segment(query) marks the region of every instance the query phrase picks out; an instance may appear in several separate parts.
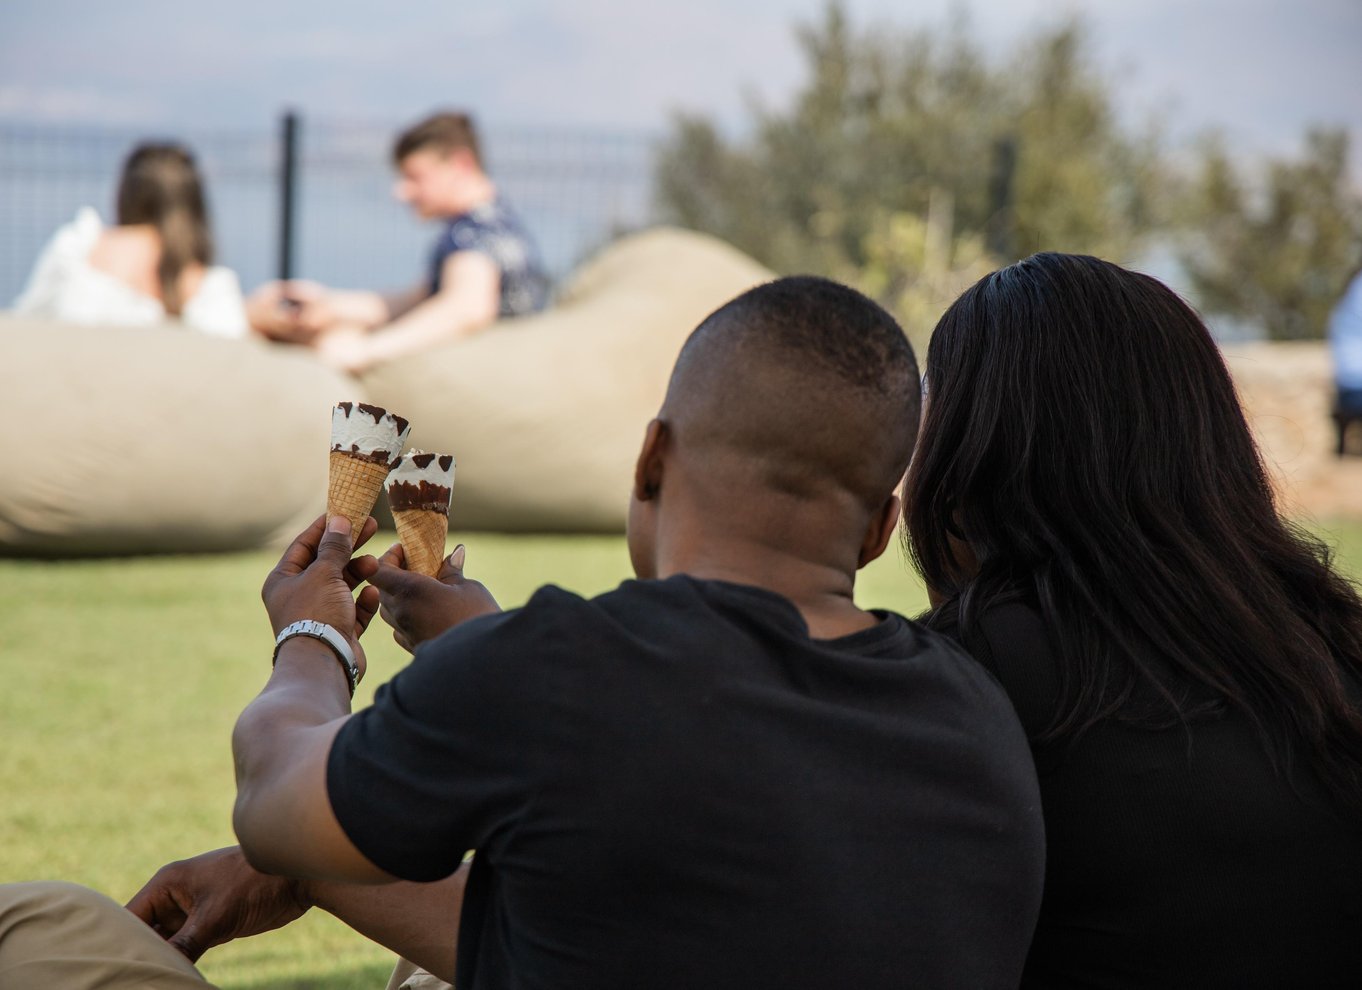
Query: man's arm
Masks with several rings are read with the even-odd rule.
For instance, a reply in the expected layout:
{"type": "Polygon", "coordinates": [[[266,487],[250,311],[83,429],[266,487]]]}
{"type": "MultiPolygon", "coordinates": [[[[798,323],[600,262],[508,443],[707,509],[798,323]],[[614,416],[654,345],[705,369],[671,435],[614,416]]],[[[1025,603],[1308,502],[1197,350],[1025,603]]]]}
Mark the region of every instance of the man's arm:
{"type": "Polygon", "coordinates": [[[430,296],[429,287],[423,283],[407,289],[385,294],[367,290],[333,289],[309,280],[293,280],[288,282],[273,281],[260,286],[246,299],[247,319],[255,330],[268,338],[285,342],[311,344],[327,333],[342,327],[369,331],[406,313],[430,296]]]}
{"type": "MultiPolygon", "coordinates": [[[[393,878],[369,862],[355,847],[336,821],[327,791],[327,762],[332,740],[350,714],[350,681],[336,653],[323,641],[297,635],[279,647],[275,667],[264,689],[240,715],[232,735],[238,791],[233,820],[244,854],[255,868],[280,875],[368,883],[390,882],[393,878]]],[[[364,658],[358,639],[377,609],[377,592],[367,588],[356,602],[351,591],[359,579],[346,573],[351,551],[349,523],[342,517],[320,518],[293,542],[267,580],[262,593],[275,633],[296,621],[309,618],[330,625],[348,639],[362,674],[364,658]]],[[[365,535],[372,533],[373,521],[367,522],[365,535]]]]}
{"type": "Polygon", "coordinates": [[[382,299],[386,308],[385,317],[371,326],[376,327],[400,318],[422,303],[430,299],[432,295],[428,282],[424,281],[407,289],[383,294],[382,299]]]}
{"type": "Polygon", "coordinates": [[[340,334],[322,336],[317,345],[322,359],[344,370],[359,372],[377,363],[426,350],[438,344],[470,336],[494,322],[499,312],[501,273],[495,262],[483,253],[465,250],[452,253],[443,263],[440,290],[417,304],[385,326],[379,327],[368,334],[340,334]]]}
{"type": "Polygon", "coordinates": [[[318,334],[339,326],[357,327],[372,330],[404,315],[431,297],[428,285],[423,282],[412,287],[387,293],[365,290],[328,289],[323,296],[312,303],[304,303],[298,315],[299,322],[318,334]]]}
{"type": "MultiPolygon", "coordinates": [[[[245,856],[260,871],[287,876],[361,883],[386,883],[395,879],[364,858],[337,821],[328,789],[327,771],[333,739],[350,716],[350,684],[343,666],[329,644],[297,635],[281,644],[273,671],[263,691],[240,715],[232,736],[238,788],[233,822],[245,856]]],[[[405,571],[401,545],[394,545],[379,561],[367,556],[350,560],[349,524],[343,517],[320,518],[293,542],[266,580],[262,593],[275,633],[299,619],[315,619],[348,635],[362,673],[364,658],[358,639],[381,604],[398,637],[409,649],[443,630],[475,616],[499,611],[496,602],[480,583],[463,578],[464,549],[460,545],[443,564],[437,580],[405,571]],[[366,577],[372,582],[353,600],[352,591],[366,577]]],[[[377,524],[368,519],[359,546],[372,534],[377,524]]]]}
{"type": "Polygon", "coordinates": [[[163,866],[130,901],[126,907],[194,963],[209,948],[288,925],[315,905],[367,937],[452,983],[467,864],[447,879],[426,885],[401,881],[379,886],[296,880],[259,873],[247,862],[239,847],[229,847],[163,866]]]}
{"type": "Polygon", "coordinates": [[[385,883],[394,879],[362,857],[336,821],[327,790],[327,762],[333,738],[349,716],[349,684],[332,648],[319,641],[299,636],[283,645],[274,671],[261,694],[243,711],[235,726],[232,740],[238,788],[232,823],[245,854],[253,866],[265,872],[289,876],[332,879],[366,883],[385,883]]]}
{"type": "Polygon", "coordinates": [[[336,917],[353,929],[449,983],[454,981],[459,926],[469,863],[464,863],[451,877],[432,883],[396,882],[378,887],[319,881],[305,882],[304,890],[312,903],[336,917]]]}

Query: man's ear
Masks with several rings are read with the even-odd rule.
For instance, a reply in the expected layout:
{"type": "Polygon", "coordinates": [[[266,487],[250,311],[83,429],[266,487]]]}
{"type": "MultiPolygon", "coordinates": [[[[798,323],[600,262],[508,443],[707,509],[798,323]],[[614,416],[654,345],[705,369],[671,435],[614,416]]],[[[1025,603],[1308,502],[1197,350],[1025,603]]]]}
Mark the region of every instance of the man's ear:
{"type": "Polygon", "coordinates": [[[857,568],[863,567],[883,554],[893,536],[900,515],[901,501],[897,495],[891,495],[872,518],[865,534],[858,559],[857,568]]]}
{"type": "Polygon", "coordinates": [[[636,500],[646,502],[656,498],[660,490],[662,482],[664,456],[669,436],[669,432],[666,422],[659,418],[654,418],[649,422],[635,468],[633,495],[636,500]]]}

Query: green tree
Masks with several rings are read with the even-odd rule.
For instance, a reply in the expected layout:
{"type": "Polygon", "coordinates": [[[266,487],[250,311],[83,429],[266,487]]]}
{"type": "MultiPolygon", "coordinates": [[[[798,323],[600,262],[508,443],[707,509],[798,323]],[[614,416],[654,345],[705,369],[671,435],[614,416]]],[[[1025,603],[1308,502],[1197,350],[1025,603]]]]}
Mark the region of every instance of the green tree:
{"type": "Polygon", "coordinates": [[[1317,338],[1324,334],[1329,313],[1362,261],[1362,200],[1350,176],[1348,138],[1342,130],[1313,130],[1307,135],[1304,152],[1298,159],[1274,159],[1257,178],[1235,166],[1221,141],[1210,139],[1201,152],[1199,174],[1192,185],[1182,259],[1199,306],[1208,314],[1220,314],[1261,328],[1268,338],[1282,340],[1317,338]]]}
{"type": "Polygon", "coordinates": [[[1155,133],[1130,133],[1118,121],[1108,81],[1091,64],[1089,38],[1081,23],[1072,20],[1034,38],[1007,57],[990,57],[971,37],[967,20],[959,18],[943,31],[854,30],[840,5],[832,4],[819,23],[798,29],[809,75],[787,111],[755,108],[749,137],[728,141],[708,119],[692,117],[677,120],[659,159],[657,185],[663,209],[678,223],[717,234],[780,272],[813,271],[849,280],[897,310],[901,318],[932,321],[965,282],[988,268],[1043,249],[1089,252],[1120,260],[1132,259],[1157,221],[1150,208],[1159,180],[1159,139],[1155,133]]]}

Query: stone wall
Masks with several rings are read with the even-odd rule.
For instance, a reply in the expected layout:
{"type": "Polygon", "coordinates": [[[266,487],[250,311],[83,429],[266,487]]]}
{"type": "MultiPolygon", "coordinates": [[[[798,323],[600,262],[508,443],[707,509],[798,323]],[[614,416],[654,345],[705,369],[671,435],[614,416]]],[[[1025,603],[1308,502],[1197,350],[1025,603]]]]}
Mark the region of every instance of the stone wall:
{"type": "Polygon", "coordinates": [[[1330,415],[1334,393],[1331,360],[1324,342],[1262,343],[1226,346],[1223,351],[1248,417],[1278,489],[1281,508],[1288,514],[1303,519],[1362,519],[1362,456],[1336,457],[1336,430],[1330,415]]]}

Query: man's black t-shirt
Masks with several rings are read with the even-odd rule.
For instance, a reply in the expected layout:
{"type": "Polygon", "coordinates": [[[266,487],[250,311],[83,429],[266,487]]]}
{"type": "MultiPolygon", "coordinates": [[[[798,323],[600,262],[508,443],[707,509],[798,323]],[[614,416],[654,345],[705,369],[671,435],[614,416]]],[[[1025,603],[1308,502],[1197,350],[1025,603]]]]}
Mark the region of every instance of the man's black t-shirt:
{"type": "MultiPolygon", "coordinates": [[[[1049,842],[1044,900],[1022,986],[1052,989],[1199,988],[1298,987],[1325,990],[1362,987],[1362,828],[1333,808],[1303,755],[1283,773],[1276,772],[1247,717],[1233,711],[1164,730],[1149,730],[1110,718],[1073,742],[1037,746],[1035,753],[1049,842]]],[[[1029,736],[1037,737],[1050,724],[1061,692],[1061,669],[1041,615],[1033,605],[1014,600],[985,611],[968,645],[1008,690],[1029,736]]],[[[953,636],[960,632],[948,615],[932,623],[953,636]]],[[[1144,688],[1133,703],[1153,702],[1153,688],[1144,688]]]]}
{"type": "Polygon", "coordinates": [[[522,609],[465,623],[420,649],[411,664],[341,729],[331,751],[327,785],[338,821],[364,856],[401,879],[434,880],[454,872],[468,849],[477,849],[464,900],[456,981],[461,990],[495,987],[689,988],[698,987],[1013,987],[1018,977],[1040,899],[1044,844],[1034,773],[1017,718],[998,684],[954,644],[896,615],[882,614],[876,626],[835,641],[812,640],[799,613],[788,600],[762,589],[678,577],[631,583],[591,601],[545,587],[522,609]]]}

